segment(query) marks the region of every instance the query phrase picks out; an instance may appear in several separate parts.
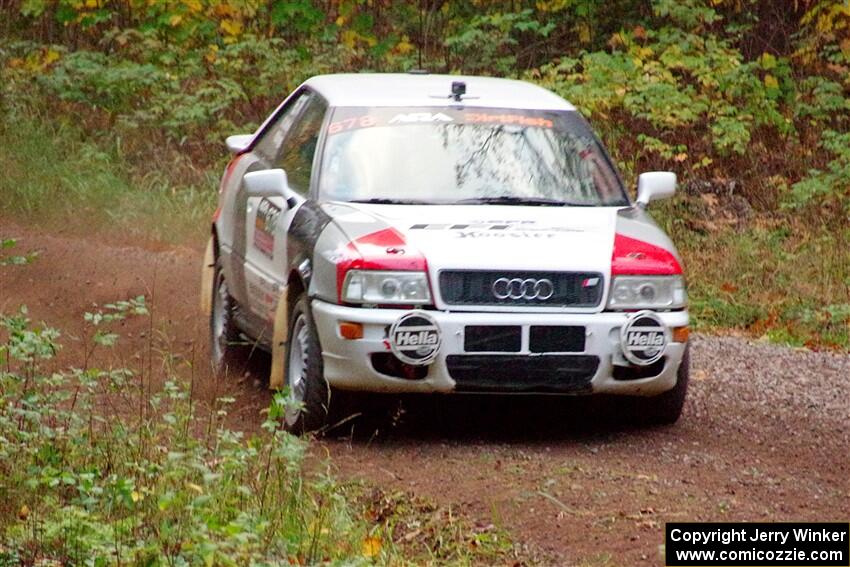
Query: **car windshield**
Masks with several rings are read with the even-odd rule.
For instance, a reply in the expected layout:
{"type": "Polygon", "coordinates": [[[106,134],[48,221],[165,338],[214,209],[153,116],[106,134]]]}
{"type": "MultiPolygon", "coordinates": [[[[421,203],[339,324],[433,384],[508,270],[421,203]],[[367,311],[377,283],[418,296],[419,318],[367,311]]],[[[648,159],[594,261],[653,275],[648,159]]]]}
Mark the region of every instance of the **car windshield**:
{"type": "Polygon", "coordinates": [[[342,107],[335,110],[328,128],[320,179],[320,198],[328,200],[385,203],[499,204],[573,206],[627,206],[628,202],[619,179],[602,147],[584,120],[574,111],[563,112],[473,108],[366,108],[342,107]]]}

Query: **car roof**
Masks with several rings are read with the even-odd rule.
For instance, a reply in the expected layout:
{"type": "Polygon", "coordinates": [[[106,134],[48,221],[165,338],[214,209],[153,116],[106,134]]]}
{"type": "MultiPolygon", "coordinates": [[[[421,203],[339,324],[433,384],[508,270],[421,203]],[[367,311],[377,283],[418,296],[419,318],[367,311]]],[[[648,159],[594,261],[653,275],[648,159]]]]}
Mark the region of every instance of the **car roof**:
{"type": "Polygon", "coordinates": [[[466,84],[466,94],[463,98],[463,105],[479,107],[546,110],[575,110],[574,106],[556,94],[539,86],[523,81],[488,77],[413,73],[407,74],[362,73],[358,74],[334,74],[314,76],[303,84],[321,94],[331,106],[388,106],[411,107],[436,106],[457,106],[457,102],[450,97],[452,82],[461,81],[466,84]]]}

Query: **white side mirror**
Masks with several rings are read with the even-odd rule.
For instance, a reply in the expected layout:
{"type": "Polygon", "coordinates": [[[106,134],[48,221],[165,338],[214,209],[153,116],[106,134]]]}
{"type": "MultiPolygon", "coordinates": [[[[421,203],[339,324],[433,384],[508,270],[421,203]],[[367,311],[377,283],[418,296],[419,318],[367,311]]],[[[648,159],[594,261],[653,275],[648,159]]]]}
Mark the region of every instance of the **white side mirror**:
{"type": "Polygon", "coordinates": [[[291,199],[297,199],[296,195],[289,187],[286,172],[282,169],[269,169],[247,173],[243,178],[246,191],[250,197],[279,197],[285,199],[292,206],[291,199]]]}
{"type": "Polygon", "coordinates": [[[655,172],[647,172],[640,175],[638,179],[638,192],[636,204],[638,207],[645,208],[650,201],[671,197],[675,193],[677,182],[676,174],[672,172],[665,172],[657,171],[655,172]]]}
{"type": "Polygon", "coordinates": [[[229,151],[234,154],[239,154],[247,149],[253,139],[253,134],[244,134],[242,135],[234,135],[227,137],[225,142],[229,151]]]}

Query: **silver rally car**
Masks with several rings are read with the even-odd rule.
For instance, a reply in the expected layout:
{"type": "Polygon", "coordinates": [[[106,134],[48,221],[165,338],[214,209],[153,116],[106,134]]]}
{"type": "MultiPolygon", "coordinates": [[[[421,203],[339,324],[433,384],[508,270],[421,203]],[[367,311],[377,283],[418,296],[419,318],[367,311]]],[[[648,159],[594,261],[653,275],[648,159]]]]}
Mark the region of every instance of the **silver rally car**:
{"type": "Polygon", "coordinates": [[[631,202],[613,163],[585,120],[571,104],[546,89],[524,82],[490,78],[417,74],[351,74],[313,77],[296,89],[253,134],[228,137],[227,146],[234,155],[223,176],[204,268],[202,305],[210,317],[212,363],[217,372],[240,365],[247,344],[272,352],[270,386],[288,391],[285,425],[297,433],[325,426],[332,404],[347,390],[402,393],[465,392],[564,394],[617,394],[633,396],[647,422],[674,422],[680,415],[688,383],[688,311],[682,263],[671,241],[643,210],[650,201],[674,194],[677,177],[666,171],[640,175],[636,202],[631,202]]]}

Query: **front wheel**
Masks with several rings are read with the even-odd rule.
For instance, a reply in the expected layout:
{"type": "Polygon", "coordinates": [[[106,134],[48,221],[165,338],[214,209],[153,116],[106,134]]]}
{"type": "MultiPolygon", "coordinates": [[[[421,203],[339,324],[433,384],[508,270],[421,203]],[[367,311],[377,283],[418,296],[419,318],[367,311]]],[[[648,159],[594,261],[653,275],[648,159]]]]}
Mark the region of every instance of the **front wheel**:
{"type": "Polygon", "coordinates": [[[215,263],[210,315],[210,356],[213,372],[217,374],[234,373],[243,371],[247,358],[247,353],[235,320],[237,305],[235,300],[230,294],[229,289],[220,264],[220,260],[216,259],[215,263]]]}
{"type": "Polygon", "coordinates": [[[284,419],[286,429],[293,433],[299,434],[320,429],[327,424],[329,412],[330,391],[323,374],[323,365],[319,341],[306,296],[302,295],[295,303],[290,319],[285,372],[285,383],[288,390],[284,419]]]}
{"type": "Polygon", "coordinates": [[[637,418],[643,423],[651,425],[666,425],[675,423],[681,415],[685,400],[689,381],[689,345],[686,345],[684,353],[677,372],[677,384],[670,390],[656,396],[639,400],[637,418]]]}

